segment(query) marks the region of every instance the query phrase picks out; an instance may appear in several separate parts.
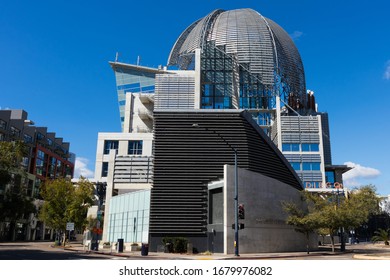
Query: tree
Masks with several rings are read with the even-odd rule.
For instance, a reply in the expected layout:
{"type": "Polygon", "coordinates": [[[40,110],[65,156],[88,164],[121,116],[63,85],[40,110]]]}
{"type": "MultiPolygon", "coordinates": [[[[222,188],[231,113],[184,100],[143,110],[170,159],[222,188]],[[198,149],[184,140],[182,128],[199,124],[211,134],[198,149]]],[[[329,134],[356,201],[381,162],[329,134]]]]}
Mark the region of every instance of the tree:
{"type": "Polygon", "coordinates": [[[70,180],[62,178],[45,182],[42,189],[41,194],[44,200],[44,202],[40,212],[40,218],[50,227],[59,232],[65,233],[66,229],[66,224],[69,222],[74,222],[76,228],[82,230],[87,222],[87,212],[93,201],[93,184],[84,178],[81,177],[77,186],[74,186],[70,180]]]}
{"type": "Polygon", "coordinates": [[[22,160],[24,152],[25,152],[25,148],[23,143],[19,141],[7,142],[0,142],[0,186],[4,187],[8,184],[12,182],[12,174],[17,173],[22,173],[23,169],[21,165],[22,160]]]}
{"type": "MultiPolygon", "coordinates": [[[[343,229],[348,230],[354,229],[367,222],[371,214],[376,214],[379,210],[379,198],[376,193],[375,187],[371,185],[367,185],[355,190],[345,196],[344,192],[339,192],[328,195],[324,195],[321,200],[317,200],[318,209],[319,229],[320,229],[330,235],[332,244],[332,251],[334,251],[334,240],[333,236],[337,234],[338,231],[343,229]]],[[[341,238],[345,238],[342,235],[341,238]]]]}
{"type": "Polygon", "coordinates": [[[341,205],[341,209],[343,212],[343,225],[348,229],[354,229],[358,227],[367,222],[370,216],[375,214],[379,214],[380,210],[379,205],[380,199],[378,195],[376,194],[376,190],[374,186],[368,185],[355,190],[350,193],[347,200],[341,205]]]}
{"type": "Polygon", "coordinates": [[[70,207],[71,220],[75,223],[75,227],[79,229],[83,229],[88,223],[87,219],[87,215],[88,209],[92,204],[94,200],[94,189],[93,184],[86,179],[81,177],[75,189],[74,198],[70,207]]]}
{"type": "Polygon", "coordinates": [[[303,199],[308,206],[307,211],[297,211],[301,208],[293,204],[284,209],[288,214],[287,223],[292,225],[299,231],[304,233],[307,237],[311,230],[318,233],[330,235],[333,252],[335,250],[334,237],[340,229],[353,229],[367,222],[369,217],[373,214],[379,212],[379,199],[375,192],[375,186],[369,185],[353,191],[352,193],[345,197],[342,192],[334,193],[313,194],[306,192],[302,192],[303,199]]]}
{"type": "Polygon", "coordinates": [[[318,205],[315,213],[314,214],[317,218],[318,225],[317,232],[321,232],[323,234],[329,235],[331,240],[332,252],[336,251],[335,250],[335,246],[334,237],[342,226],[342,217],[341,212],[336,203],[332,201],[328,201],[322,198],[322,200],[317,200],[318,205]]]}
{"type": "Polygon", "coordinates": [[[17,221],[24,218],[27,219],[29,214],[32,214],[36,212],[36,207],[34,206],[32,198],[27,196],[27,183],[28,185],[27,175],[21,163],[26,151],[25,145],[20,141],[15,141],[11,142],[0,142],[0,187],[3,191],[3,195],[0,198],[0,222],[10,222],[10,235],[8,239],[15,240],[15,228],[17,221]]]}
{"type": "Polygon", "coordinates": [[[379,230],[375,231],[375,235],[373,236],[371,240],[375,243],[376,242],[381,241],[385,242],[383,243],[388,246],[389,244],[390,235],[389,230],[381,229],[377,229],[379,230]]]}
{"type": "MultiPolygon", "coordinates": [[[[283,209],[288,215],[288,219],[287,217],[286,223],[293,226],[296,231],[301,233],[305,235],[306,240],[306,244],[307,254],[311,253],[310,252],[310,248],[309,244],[310,240],[310,234],[314,233],[317,228],[318,228],[318,224],[316,218],[313,214],[313,211],[310,211],[310,208],[314,205],[307,205],[307,208],[300,207],[294,203],[290,202],[282,202],[283,209]]],[[[310,195],[308,192],[302,193],[302,199],[307,202],[310,195]]]]}

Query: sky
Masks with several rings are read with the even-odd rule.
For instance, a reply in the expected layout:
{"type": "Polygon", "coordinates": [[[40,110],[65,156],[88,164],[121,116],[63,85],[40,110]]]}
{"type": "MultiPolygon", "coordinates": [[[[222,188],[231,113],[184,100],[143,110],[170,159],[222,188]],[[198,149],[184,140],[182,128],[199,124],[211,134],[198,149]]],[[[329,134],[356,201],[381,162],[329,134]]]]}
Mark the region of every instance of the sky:
{"type": "Polygon", "coordinates": [[[169,52],[181,32],[193,22],[216,9],[228,9],[251,8],[280,25],[293,39],[301,55],[305,69],[307,89],[314,90],[319,111],[329,112],[333,164],[345,164],[354,168],[344,175],[344,185],[349,188],[370,184],[375,185],[378,193],[382,195],[390,195],[390,144],[390,118],[387,113],[390,102],[390,2],[386,0],[358,1],[340,0],[263,0],[125,1],[116,0],[104,1],[61,1],[0,0],[0,109],[24,109],[37,126],[44,126],[71,144],[70,150],[77,155],[75,176],[93,177],[98,132],[117,132],[121,130],[114,73],[108,64],[118,54],[118,61],[135,64],[139,55],[141,65],[152,67],[166,65],[169,52]]]}

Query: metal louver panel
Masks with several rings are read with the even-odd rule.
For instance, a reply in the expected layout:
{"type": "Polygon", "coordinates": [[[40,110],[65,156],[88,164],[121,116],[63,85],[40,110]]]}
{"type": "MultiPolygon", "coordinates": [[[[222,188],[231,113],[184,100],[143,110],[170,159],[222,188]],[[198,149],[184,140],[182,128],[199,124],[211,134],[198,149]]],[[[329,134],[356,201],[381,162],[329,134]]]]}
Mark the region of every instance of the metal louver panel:
{"type": "Polygon", "coordinates": [[[275,65],[275,54],[271,35],[266,23],[262,17],[255,11],[248,9],[228,11],[223,13],[217,18],[209,40],[214,41],[216,46],[226,46],[226,53],[231,54],[237,54],[238,64],[249,64],[249,71],[253,74],[260,74],[262,83],[268,85],[273,85],[275,81],[274,79],[275,65]]]}
{"type": "Polygon", "coordinates": [[[152,176],[153,164],[152,157],[146,156],[116,156],[115,160],[114,179],[114,183],[152,183],[152,176]]]}
{"type": "Polygon", "coordinates": [[[190,75],[189,76],[187,72],[187,76],[182,76],[175,74],[156,75],[156,85],[155,90],[156,94],[155,101],[155,109],[167,108],[188,109],[194,108],[195,83],[195,79],[194,75],[190,75]]]}
{"type": "Polygon", "coordinates": [[[176,235],[183,236],[190,235],[205,236],[207,229],[207,186],[209,182],[223,178],[223,166],[227,164],[234,165],[234,155],[231,149],[215,132],[216,131],[234,147],[238,150],[238,166],[264,175],[285,183],[297,189],[302,189],[301,182],[284,157],[253,120],[249,113],[238,110],[154,110],[154,175],[151,196],[150,235],[176,235]],[[199,128],[192,127],[194,123],[199,124],[199,128]]]}

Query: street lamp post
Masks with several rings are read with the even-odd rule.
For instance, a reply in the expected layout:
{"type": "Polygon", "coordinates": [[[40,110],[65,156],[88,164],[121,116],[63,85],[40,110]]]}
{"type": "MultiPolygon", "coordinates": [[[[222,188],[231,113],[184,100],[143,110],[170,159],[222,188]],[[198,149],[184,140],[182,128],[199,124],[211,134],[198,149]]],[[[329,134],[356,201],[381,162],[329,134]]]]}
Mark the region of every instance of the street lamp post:
{"type": "MultiPolygon", "coordinates": [[[[239,237],[238,230],[239,232],[238,213],[238,177],[237,156],[237,149],[231,146],[229,142],[216,131],[211,129],[205,128],[203,128],[207,131],[212,131],[214,134],[218,135],[233,152],[234,154],[234,245],[235,251],[234,255],[239,257],[239,237]]],[[[191,127],[198,128],[199,128],[199,124],[194,123],[191,127]]]]}
{"type": "Polygon", "coordinates": [[[235,220],[235,238],[234,242],[235,252],[235,256],[239,256],[239,244],[238,225],[239,227],[238,220],[238,177],[237,158],[237,150],[233,148],[231,149],[233,150],[235,159],[234,164],[234,174],[235,172],[234,178],[235,176],[234,185],[234,193],[235,191],[234,198],[234,202],[235,220]]]}
{"type": "MultiPolygon", "coordinates": [[[[340,228],[340,236],[341,240],[340,251],[344,252],[345,251],[345,247],[344,232],[342,225],[340,228]]],[[[339,206],[339,195],[340,193],[339,188],[337,188],[337,209],[339,206]]],[[[344,194],[344,191],[341,193],[344,194]]]]}

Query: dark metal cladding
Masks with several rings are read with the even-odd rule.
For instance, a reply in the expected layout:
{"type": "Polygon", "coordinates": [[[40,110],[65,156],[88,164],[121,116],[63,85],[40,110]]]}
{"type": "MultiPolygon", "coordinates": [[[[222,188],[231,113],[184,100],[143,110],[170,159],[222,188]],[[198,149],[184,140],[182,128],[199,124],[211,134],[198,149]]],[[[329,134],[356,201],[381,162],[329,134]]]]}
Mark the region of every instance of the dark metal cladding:
{"type": "Polygon", "coordinates": [[[170,111],[163,110],[154,112],[155,123],[154,138],[154,171],[153,186],[151,194],[150,236],[178,235],[183,236],[205,236],[207,231],[207,186],[209,182],[223,179],[223,166],[227,164],[234,165],[234,154],[229,146],[222,140],[220,135],[234,148],[238,150],[238,166],[273,178],[300,190],[302,186],[300,181],[296,174],[280,152],[252,119],[250,114],[241,110],[208,110],[170,111]],[[198,128],[192,125],[198,123],[198,128]]]}

